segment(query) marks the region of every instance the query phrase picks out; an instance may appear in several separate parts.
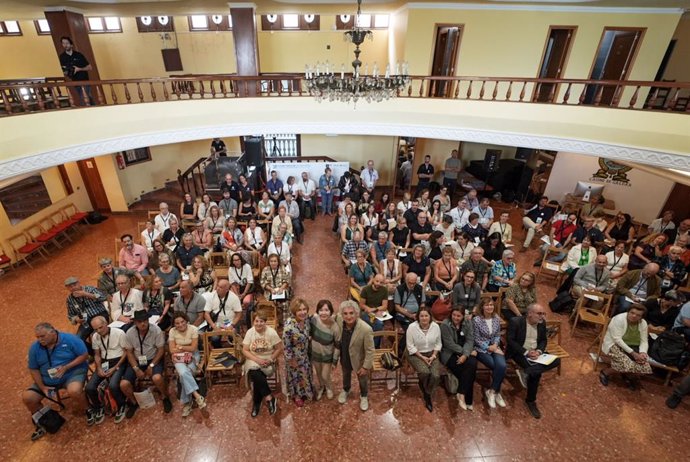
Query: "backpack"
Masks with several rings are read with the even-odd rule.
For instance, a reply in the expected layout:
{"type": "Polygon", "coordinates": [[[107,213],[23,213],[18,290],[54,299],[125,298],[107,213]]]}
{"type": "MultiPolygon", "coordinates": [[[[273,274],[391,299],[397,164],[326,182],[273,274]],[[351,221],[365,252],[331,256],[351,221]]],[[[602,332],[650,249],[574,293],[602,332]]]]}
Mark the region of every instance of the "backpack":
{"type": "Polygon", "coordinates": [[[575,306],[575,301],[570,294],[568,290],[563,292],[559,292],[555,298],[548,303],[553,313],[571,313],[575,306]]]}
{"type": "Polygon", "coordinates": [[[114,415],[117,413],[118,407],[117,401],[115,400],[111,391],[109,387],[109,383],[110,379],[106,379],[101,381],[97,389],[98,399],[100,404],[103,408],[106,415],[114,415]]]}
{"type": "Polygon", "coordinates": [[[401,367],[401,363],[398,357],[392,353],[388,352],[384,352],[381,357],[381,363],[383,368],[387,370],[394,371],[401,367]]]}
{"type": "Polygon", "coordinates": [[[664,331],[657,336],[659,337],[655,340],[650,349],[649,354],[653,359],[667,366],[679,366],[681,361],[685,347],[685,340],[684,335],[671,331],[664,331]]]}

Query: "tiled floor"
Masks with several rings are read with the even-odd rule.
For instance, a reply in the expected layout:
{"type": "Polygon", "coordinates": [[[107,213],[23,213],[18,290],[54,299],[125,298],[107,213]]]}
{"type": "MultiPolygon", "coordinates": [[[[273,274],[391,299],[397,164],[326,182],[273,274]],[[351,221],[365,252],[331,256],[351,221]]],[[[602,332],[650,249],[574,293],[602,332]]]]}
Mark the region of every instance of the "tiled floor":
{"type": "MultiPolygon", "coordinates": [[[[670,391],[658,380],[644,380],[642,391],[631,392],[614,381],[607,389],[600,385],[584,350],[589,342],[581,338],[570,339],[566,328],[564,345],[572,357],[563,361],[563,374],[548,373],[543,379],[538,400],[544,417],[538,421],[531,418],[523,405],[524,393],[514,377],[507,380],[503,391],[509,408],[490,411],[480,397],[480,386],[488,383],[485,375],[477,379],[475,412],[459,411],[457,404],[439,389],[434,397],[434,413],[426,412],[416,386],[407,387],[392,401],[392,390],[380,385],[370,392],[371,411],[362,414],[353,398],[344,406],[326,400],[298,409],[281,399],[277,416],[270,417],[264,409],[257,419],[250,418],[250,396],[245,388],[236,386],[214,386],[208,398],[210,418],[204,420],[198,412],[182,420],[179,402],[169,416],[159,407],[143,411],[117,426],[109,418],[103,425],[87,429],[83,416],[69,416],[65,428],[34,443],[30,442],[31,421],[18,396],[30,382],[26,366],[26,351],[33,338],[33,326],[40,321],[50,321],[60,329],[73,330],[66,318],[64,278],[76,274],[83,282],[92,283],[97,272],[96,257],[114,253],[113,238],[136,228],[137,217],[117,216],[88,229],[88,234],[66,249],[56,252],[49,263],[38,263],[32,271],[25,268],[0,279],[0,299],[8,327],[0,331],[0,389],[4,398],[0,410],[0,446],[3,460],[60,461],[89,456],[89,460],[164,460],[168,461],[261,460],[418,460],[435,461],[584,460],[659,461],[686,460],[689,404],[684,402],[675,412],[666,408],[663,401],[670,391]]],[[[331,221],[320,217],[316,222],[308,221],[304,246],[295,245],[296,293],[313,305],[320,298],[330,298],[336,306],[346,296],[347,284],[338,260],[336,239],[330,231],[331,221]]],[[[554,288],[545,283],[539,287],[540,302],[553,298],[554,288]]],[[[518,253],[518,269],[528,269],[534,255],[518,253]]]]}

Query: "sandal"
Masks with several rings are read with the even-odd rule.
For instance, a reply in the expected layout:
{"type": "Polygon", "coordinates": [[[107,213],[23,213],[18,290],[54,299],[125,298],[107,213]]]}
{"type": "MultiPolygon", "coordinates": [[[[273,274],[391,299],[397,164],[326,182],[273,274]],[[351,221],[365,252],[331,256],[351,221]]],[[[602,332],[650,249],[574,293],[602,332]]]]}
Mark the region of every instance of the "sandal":
{"type": "Polygon", "coordinates": [[[602,385],[604,386],[608,386],[609,382],[609,378],[607,374],[603,371],[601,371],[599,375],[599,379],[602,385]]]}

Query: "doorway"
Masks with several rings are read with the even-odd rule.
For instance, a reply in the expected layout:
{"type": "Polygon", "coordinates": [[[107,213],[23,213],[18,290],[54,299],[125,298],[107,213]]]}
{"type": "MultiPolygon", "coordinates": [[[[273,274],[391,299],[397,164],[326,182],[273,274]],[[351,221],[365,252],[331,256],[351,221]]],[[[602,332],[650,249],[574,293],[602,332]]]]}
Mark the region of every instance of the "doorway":
{"type": "MultiPolygon", "coordinates": [[[[573,37],[577,27],[575,26],[551,26],[549,30],[541,63],[537,77],[541,79],[547,78],[552,79],[560,79],[569,55],[573,37]]],[[[534,93],[534,102],[552,103],[557,92],[558,84],[542,83],[538,87],[534,93]]]]}
{"type": "MultiPolygon", "coordinates": [[[[456,65],[462,29],[462,25],[451,25],[445,24],[436,26],[436,35],[431,74],[433,76],[451,76],[455,75],[456,65]]],[[[452,89],[453,85],[448,82],[432,80],[428,90],[428,96],[444,98],[452,97],[452,89]]]]}
{"type": "MultiPolygon", "coordinates": [[[[590,80],[604,80],[621,81],[626,79],[632,65],[644,33],[645,29],[631,28],[605,28],[592,67],[590,80]]],[[[604,106],[616,105],[621,88],[616,85],[588,85],[585,98],[585,104],[594,104],[599,97],[599,105],[604,106]]]]}
{"type": "Polygon", "coordinates": [[[675,183],[673,188],[668,196],[664,205],[660,212],[659,217],[665,210],[673,210],[677,219],[690,216],[690,203],[687,199],[690,195],[690,186],[679,183],[675,183]]]}
{"type": "Polygon", "coordinates": [[[78,160],[77,164],[93,209],[94,210],[99,212],[106,213],[111,211],[108,199],[104,189],[102,181],[94,158],[91,158],[79,161],[78,160]]]}

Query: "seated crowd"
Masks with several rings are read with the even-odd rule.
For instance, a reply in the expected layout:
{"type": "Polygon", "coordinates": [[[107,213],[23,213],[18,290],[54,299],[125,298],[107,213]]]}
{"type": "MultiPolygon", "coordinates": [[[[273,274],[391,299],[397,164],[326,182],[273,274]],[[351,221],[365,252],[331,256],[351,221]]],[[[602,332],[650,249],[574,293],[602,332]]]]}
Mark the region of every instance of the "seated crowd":
{"type": "MultiPolygon", "coordinates": [[[[359,383],[360,409],[367,411],[370,374],[382,338],[373,336],[389,322],[400,330],[399,353],[417,374],[425,408],[433,411],[433,395],[444,369],[455,378],[458,406],[473,411],[473,391],[478,363],[491,370],[491,382],[484,392],[489,408],[507,407],[501,389],[510,359],[526,392],[525,405],[533,417],[541,418],[535,399],[542,373],[559,366],[559,358],[545,358],[547,338],[545,301],[537,299],[535,272],[517,269],[509,211],[495,214],[490,201],[471,190],[453,204],[446,184],[432,197],[428,183],[413,199],[408,192],[397,205],[385,192],[375,202],[377,173],[371,160],[358,178],[346,172],[337,182],[328,167],[317,183],[304,172],[299,182],[290,176],[284,185],[274,170],[258,201],[243,174],[237,183],[227,174],[217,202],[207,193],[198,202],[186,193],[176,217],[164,202],[138,238],[124,234],[116,266],[111,258],[102,258],[97,287],[82,285],[74,276],[66,279],[68,319],[76,326],[76,335],[58,331],[48,323],[36,325],[36,339],[29,352],[29,367],[34,384],[21,395],[26,407],[35,417],[41,413],[44,398],[54,399],[61,388],[86,408],[87,425],[103,423],[105,416],[100,390],[104,382],[115,404],[114,423],[135,416],[138,406],[134,392],[138,381],[150,379],[160,393],[166,414],[174,408],[165,384],[165,361],[173,362],[185,418],[196,405],[205,416],[209,409],[194,377],[200,362],[201,333],[209,330],[213,346],[221,346],[230,336],[242,334],[243,373],[251,385],[253,400],[251,415],[256,418],[264,403],[271,415],[279,406],[267,380],[277,373],[278,358],[284,358],[288,394],[297,406],[322,397],[334,398],[331,370],[340,361],[344,383],[337,402],[346,404],[354,371],[359,383]],[[323,215],[333,215],[333,230],[339,238],[341,260],[349,280],[350,299],[336,309],[328,299],[319,301],[312,316],[306,301],[292,294],[293,271],[291,261],[293,242],[303,243],[305,218],[316,218],[318,197],[323,215]],[[265,312],[255,308],[260,303],[271,303],[278,313],[274,328],[265,312]],[[87,377],[89,358],[93,358],[91,378],[87,377]]],[[[632,388],[635,374],[648,374],[649,332],[675,331],[690,339],[690,303],[683,305],[682,284],[686,284],[690,252],[690,218],[675,226],[671,212],[649,225],[649,234],[637,240],[629,214],[619,214],[609,226],[599,214],[563,210],[543,196],[522,217],[527,236],[519,252],[531,251],[531,242],[539,236],[537,267],[551,261],[567,278],[560,289],[579,299],[591,290],[614,295],[614,313],[603,338],[602,350],[612,361],[599,378],[607,386],[611,371],[621,372],[632,388]]],[[[690,390],[688,378],[670,396],[668,406],[675,407],[690,390]]],[[[36,418],[33,440],[46,433],[36,418]]]]}

